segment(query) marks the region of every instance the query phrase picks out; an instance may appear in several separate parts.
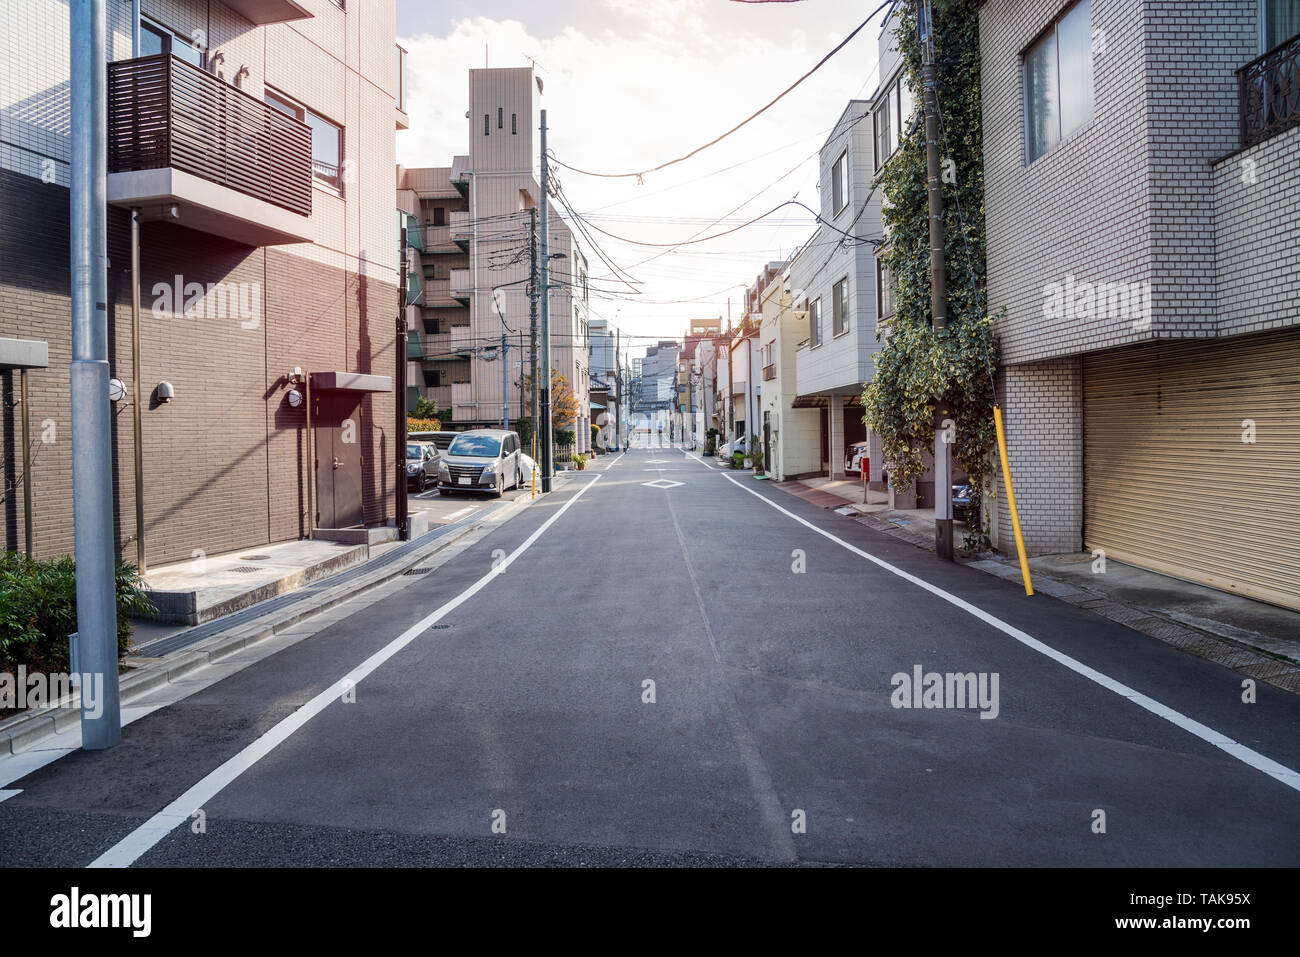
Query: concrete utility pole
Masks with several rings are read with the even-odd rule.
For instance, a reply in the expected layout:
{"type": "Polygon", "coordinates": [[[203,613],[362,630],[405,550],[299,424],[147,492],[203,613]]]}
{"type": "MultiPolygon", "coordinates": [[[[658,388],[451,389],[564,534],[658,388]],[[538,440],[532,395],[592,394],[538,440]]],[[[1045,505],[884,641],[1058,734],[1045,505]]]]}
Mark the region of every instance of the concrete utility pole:
{"type": "Polygon", "coordinates": [[[407,301],[407,267],[408,245],[407,229],[404,225],[401,231],[398,266],[399,270],[399,308],[396,332],[395,392],[396,478],[396,523],[400,541],[409,540],[409,530],[406,467],[407,403],[407,328],[406,323],[407,301]]]}
{"type": "Polygon", "coordinates": [[[537,435],[539,404],[538,359],[538,298],[540,293],[538,272],[537,233],[537,207],[529,208],[530,218],[530,327],[531,393],[530,412],[534,434],[537,435]]]}
{"type": "Polygon", "coordinates": [[[111,420],[109,401],[106,205],[106,0],[72,0],[70,19],[71,51],[71,338],[70,389],[77,616],[76,671],[85,676],[81,681],[83,748],[94,751],[114,747],[121,739],[112,489],[111,420]]]}
{"type": "Polygon", "coordinates": [[[551,492],[553,461],[551,416],[551,374],[549,315],[549,244],[548,191],[549,181],[547,151],[547,111],[543,108],[540,112],[540,175],[541,179],[540,216],[540,273],[542,368],[540,374],[545,376],[546,382],[540,393],[541,405],[537,427],[541,446],[542,492],[551,492]]]}
{"type": "MultiPolygon", "coordinates": [[[[931,0],[923,0],[918,9],[922,58],[923,99],[926,116],[926,144],[930,239],[931,301],[934,331],[944,330],[947,324],[946,298],[944,205],[941,188],[937,92],[934,50],[935,34],[931,0]]],[[[951,432],[943,427],[944,409],[941,401],[936,407],[934,440],[935,516],[936,554],[949,561],[954,560],[952,494],[951,432]]]]}

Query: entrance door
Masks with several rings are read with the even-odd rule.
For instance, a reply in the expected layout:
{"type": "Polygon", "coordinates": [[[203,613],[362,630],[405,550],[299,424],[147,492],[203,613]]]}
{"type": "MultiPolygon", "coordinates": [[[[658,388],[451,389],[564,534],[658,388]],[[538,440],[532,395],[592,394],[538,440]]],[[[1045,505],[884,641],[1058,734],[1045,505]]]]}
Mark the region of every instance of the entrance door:
{"type": "Polygon", "coordinates": [[[316,526],[324,528],[341,528],[361,525],[363,520],[360,397],[344,392],[319,392],[313,396],[313,435],[316,478],[316,526]]]}

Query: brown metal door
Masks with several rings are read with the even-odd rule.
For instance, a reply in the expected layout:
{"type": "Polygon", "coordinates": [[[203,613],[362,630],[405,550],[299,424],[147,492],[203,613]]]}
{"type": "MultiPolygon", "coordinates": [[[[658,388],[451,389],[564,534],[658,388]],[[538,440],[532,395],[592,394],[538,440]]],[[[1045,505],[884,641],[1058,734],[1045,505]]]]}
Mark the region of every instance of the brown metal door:
{"type": "Polygon", "coordinates": [[[313,418],[317,504],[316,526],[323,528],[341,528],[361,525],[363,519],[362,494],[360,398],[346,393],[323,392],[313,396],[313,418]]]}

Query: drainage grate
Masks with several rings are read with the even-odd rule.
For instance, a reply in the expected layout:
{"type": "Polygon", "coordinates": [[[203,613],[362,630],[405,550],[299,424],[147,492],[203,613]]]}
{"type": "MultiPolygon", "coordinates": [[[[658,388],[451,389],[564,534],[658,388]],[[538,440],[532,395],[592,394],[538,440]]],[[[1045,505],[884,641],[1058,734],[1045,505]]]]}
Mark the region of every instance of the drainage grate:
{"type": "Polygon", "coordinates": [[[406,570],[403,574],[404,576],[423,575],[435,570],[431,567],[416,567],[406,570]]]}
{"type": "Polygon", "coordinates": [[[258,573],[265,570],[252,566],[235,566],[226,570],[230,572],[243,574],[254,573],[258,573]]]}

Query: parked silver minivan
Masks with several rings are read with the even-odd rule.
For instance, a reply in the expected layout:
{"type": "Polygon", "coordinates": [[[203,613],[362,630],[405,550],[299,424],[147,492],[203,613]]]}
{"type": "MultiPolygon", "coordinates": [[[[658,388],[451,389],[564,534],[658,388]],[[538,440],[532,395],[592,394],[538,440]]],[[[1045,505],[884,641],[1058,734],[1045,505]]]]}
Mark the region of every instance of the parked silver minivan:
{"type": "Polygon", "coordinates": [[[454,491],[488,491],[500,496],[506,488],[518,488],[521,484],[520,439],[516,432],[492,429],[481,429],[460,432],[442,454],[439,475],[439,492],[445,496],[454,491]]]}

